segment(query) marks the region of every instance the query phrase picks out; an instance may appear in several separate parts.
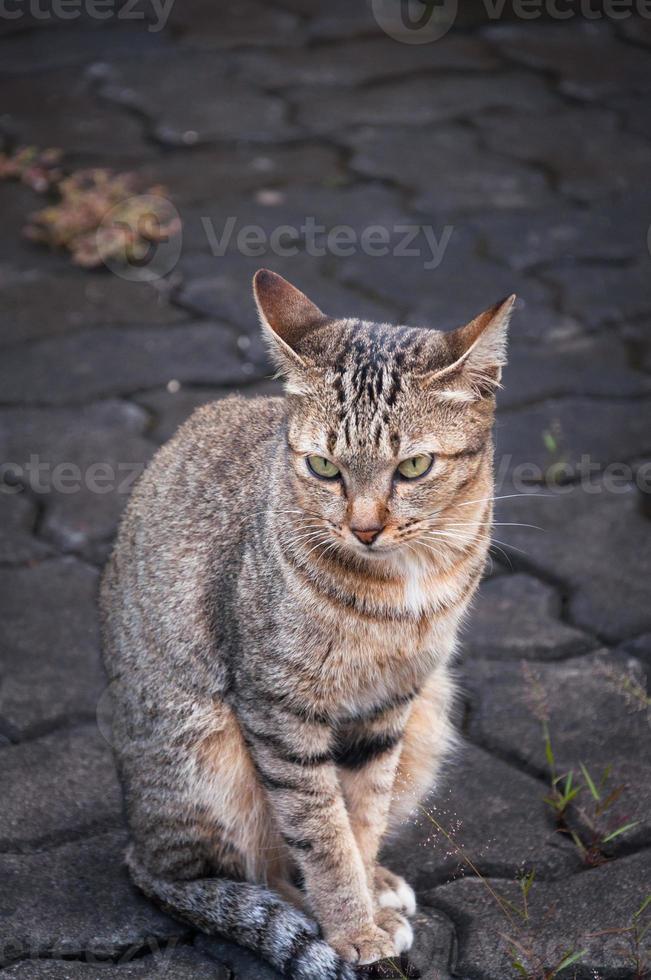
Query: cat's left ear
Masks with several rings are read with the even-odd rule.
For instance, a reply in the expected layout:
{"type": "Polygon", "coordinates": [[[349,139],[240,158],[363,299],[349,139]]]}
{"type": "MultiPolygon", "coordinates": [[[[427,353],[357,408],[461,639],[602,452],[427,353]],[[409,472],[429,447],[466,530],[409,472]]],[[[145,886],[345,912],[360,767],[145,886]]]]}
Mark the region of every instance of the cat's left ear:
{"type": "Polygon", "coordinates": [[[300,291],[279,275],[269,270],[261,269],[254,275],[253,290],[264,335],[269,344],[271,356],[286,380],[288,390],[299,394],[307,370],[311,365],[300,352],[301,342],[307,333],[326,320],[321,310],[300,291]]]}
{"type": "Polygon", "coordinates": [[[439,369],[432,371],[427,377],[427,382],[444,384],[448,379],[461,381],[461,392],[465,388],[471,397],[479,398],[492,396],[500,384],[502,367],[506,364],[507,336],[509,322],[516,299],[516,295],[511,295],[484,312],[465,325],[445,335],[450,363],[439,369]]]}

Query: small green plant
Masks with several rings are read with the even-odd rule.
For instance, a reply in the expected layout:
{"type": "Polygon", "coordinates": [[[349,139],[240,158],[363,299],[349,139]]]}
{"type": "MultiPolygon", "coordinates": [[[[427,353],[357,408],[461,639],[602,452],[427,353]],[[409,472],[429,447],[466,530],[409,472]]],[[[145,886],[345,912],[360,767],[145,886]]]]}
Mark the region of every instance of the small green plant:
{"type": "Polygon", "coordinates": [[[524,943],[518,942],[511,937],[505,937],[510,945],[512,957],[512,964],[517,973],[528,980],[553,980],[571,966],[579,962],[585,955],[588,950],[571,951],[563,955],[552,968],[547,969],[541,961],[535,951],[524,943]]]}
{"type": "Polygon", "coordinates": [[[614,819],[614,809],[622,795],[624,787],[620,785],[611,788],[609,784],[613,768],[608,765],[599,779],[595,780],[583,761],[579,763],[580,776],[573,769],[560,774],[553,747],[550,726],[550,716],[544,689],[538,676],[529,664],[524,663],[522,668],[527,688],[527,701],[535,717],[540,721],[547,765],[550,775],[550,789],[542,800],[552,810],[559,832],[569,835],[586,865],[594,866],[603,863],[607,858],[607,845],[636,826],[639,821],[623,821],[614,819]]]}
{"type": "MultiPolygon", "coordinates": [[[[568,772],[564,777],[555,775],[552,769],[551,791],[550,794],[544,797],[544,802],[548,804],[554,812],[558,820],[562,820],[570,803],[580,793],[581,788],[573,784],[574,776],[573,771],[568,772]]],[[[551,742],[550,745],[550,755],[551,753],[551,742]]],[[[550,738],[547,733],[546,738],[550,738]]]]}
{"type": "Polygon", "coordinates": [[[453,834],[443,826],[437,818],[424,807],[420,805],[421,812],[454,849],[461,859],[464,866],[469,868],[486,889],[506,919],[511,932],[499,934],[506,944],[515,973],[530,980],[552,980],[568,967],[576,963],[584,956],[586,951],[569,951],[562,956],[552,969],[546,968],[536,949],[535,935],[530,934],[532,925],[529,903],[529,897],[535,881],[535,869],[522,873],[518,879],[521,900],[519,904],[511,901],[497,891],[480,871],[453,834]]]}
{"type": "Polygon", "coordinates": [[[651,893],[648,893],[639,908],[631,916],[628,924],[622,927],[604,930],[591,934],[591,938],[600,937],[607,935],[620,936],[624,942],[620,951],[632,968],[632,980],[647,980],[651,975],[651,962],[648,944],[643,944],[644,938],[651,928],[651,893]]]}
{"type": "Polygon", "coordinates": [[[543,443],[545,447],[550,455],[555,454],[558,450],[558,443],[552,431],[548,430],[543,430],[542,435],[543,443]]]}
{"type": "Polygon", "coordinates": [[[519,881],[520,890],[521,890],[523,914],[525,921],[529,921],[529,914],[528,899],[529,893],[533,885],[535,877],[535,869],[533,869],[528,873],[524,873],[520,876],[519,881]]]}
{"type": "Polygon", "coordinates": [[[556,418],[551,420],[550,426],[542,431],[541,436],[542,441],[549,458],[545,474],[547,484],[557,483],[562,477],[566,470],[566,453],[563,447],[565,440],[560,419],[556,418]]]}
{"type": "MultiPolygon", "coordinates": [[[[605,859],[604,847],[637,825],[637,820],[614,825],[609,815],[622,794],[623,786],[608,789],[608,783],[611,773],[611,766],[605,769],[598,783],[593,778],[585,764],[581,761],[580,768],[583,782],[576,782],[573,769],[563,775],[555,775],[555,765],[551,767],[552,779],[550,793],[542,799],[553,811],[560,831],[569,834],[585,863],[592,866],[602,863],[605,859]],[[574,810],[579,819],[577,827],[567,811],[571,802],[574,806],[574,810]]],[[[548,731],[545,735],[549,758],[554,758],[548,731]]]]}
{"type": "Polygon", "coordinates": [[[651,697],[647,693],[644,686],[632,675],[610,663],[601,663],[598,667],[599,674],[606,679],[614,691],[621,695],[631,711],[644,713],[649,723],[651,723],[651,697]]]}
{"type": "MultiPolygon", "coordinates": [[[[568,967],[578,962],[585,954],[587,950],[566,952],[551,969],[546,968],[536,951],[534,943],[515,939],[511,936],[503,936],[509,946],[511,957],[511,964],[518,974],[529,980],[552,980],[568,967]]],[[[524,921],[528,924],[530,920],[528,897],[535,879],[535,869],[520,876],[519,883],[522,900],[522,907],[521,914],[524,921]]]]}

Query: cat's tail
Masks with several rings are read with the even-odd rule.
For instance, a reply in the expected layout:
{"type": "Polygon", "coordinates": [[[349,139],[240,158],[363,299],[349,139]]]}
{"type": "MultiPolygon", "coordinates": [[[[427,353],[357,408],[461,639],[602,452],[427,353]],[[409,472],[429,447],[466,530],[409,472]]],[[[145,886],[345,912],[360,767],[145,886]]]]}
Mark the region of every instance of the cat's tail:
{"type": "Polygon", "coordinates": [[[207,878],[190,881],[172,881],[154,876],[138,861],[131,850],[127,855],[127,863],[133,880],[139,889],[168,913],[186,921],[203,931],[237,943],[262,957],[283,975],[294,980],[354,980],[356,975],[353,967],[342,960],[320,936],[316,922],[263,886],[221,878],[207,878]]]}

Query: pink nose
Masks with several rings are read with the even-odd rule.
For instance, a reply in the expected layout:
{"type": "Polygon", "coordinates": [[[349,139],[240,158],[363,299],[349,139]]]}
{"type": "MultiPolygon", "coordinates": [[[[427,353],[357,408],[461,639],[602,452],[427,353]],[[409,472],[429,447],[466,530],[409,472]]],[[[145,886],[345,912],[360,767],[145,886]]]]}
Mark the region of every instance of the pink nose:
{"type": "Polygon", "coordinates": [[[382,525],[377,525],[366,527],[356,527],[351,525],[351,530],[358,540],[367,545],[371,545],[383,530],[382,525]]]}

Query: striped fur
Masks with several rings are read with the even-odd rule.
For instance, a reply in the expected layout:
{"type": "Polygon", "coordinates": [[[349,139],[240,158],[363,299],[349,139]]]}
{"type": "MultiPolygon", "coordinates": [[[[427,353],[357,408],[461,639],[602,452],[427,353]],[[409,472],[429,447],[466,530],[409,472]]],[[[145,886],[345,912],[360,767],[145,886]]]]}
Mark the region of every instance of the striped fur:
{"type": "Polygon", "coordinates": [[[136,885],[173,914],[257,951],[285,975],[302,980],[351,978],[351,966],[395,955],[410,944],[413,894],[404,881],[377,865],[378,848],[428,791],[453,740],[450,716],[454,690],[448,667],[459,626],[483,570],[492,518],[492,421],[510,300],[450,334],[327,318],[304,296],[273,273],[259,273],[255,289],[264,329],[287,385],[285,399],[227,400],[201,408],[155,457],[133,494],[103,579],[101,597],[105,658],[114,700],[114,743],[124,785],[132,840],[127,862],[136,885]],[[418,481],[399,481],[395,469],[402,459],[425,452],[435,455],[431,471],[418,481]],[[340,467],[341,480],[321,481],[308,471],[306,456],[316,452],[340,467]],[[383,527],[373,545],[362,544],[350,530],[362,522],[383,527]]]}

